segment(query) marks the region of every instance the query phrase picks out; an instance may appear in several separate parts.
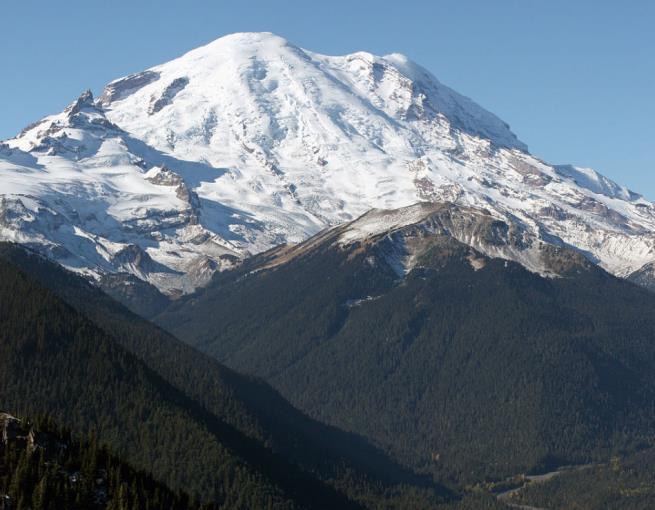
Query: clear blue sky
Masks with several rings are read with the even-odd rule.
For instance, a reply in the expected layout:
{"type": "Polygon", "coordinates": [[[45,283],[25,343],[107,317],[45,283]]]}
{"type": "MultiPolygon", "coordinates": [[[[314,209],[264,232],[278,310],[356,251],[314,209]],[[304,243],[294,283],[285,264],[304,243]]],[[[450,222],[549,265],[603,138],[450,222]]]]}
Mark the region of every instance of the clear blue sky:
{"type": "Polygon", "coordinates": [[[399,0],[257,1],[253,0],[211,1],[124,0],[100,1],[1,0],[0,11],[0,139],[7,138],[45,114],[57,112],[88,87],[97,92],[112,79],[161,63],[228,33],[240,31],[272,31],[305,48],[332,55],[364,50],[379,54],[401,52],[431,70],[445,84],[470,97],[508,122],[533,153],[551,163],[571,163],[592,167],[651,198],[655,198],[655,6],[654,0],[547,0],[474,0],[442,1],[399,0]]]}

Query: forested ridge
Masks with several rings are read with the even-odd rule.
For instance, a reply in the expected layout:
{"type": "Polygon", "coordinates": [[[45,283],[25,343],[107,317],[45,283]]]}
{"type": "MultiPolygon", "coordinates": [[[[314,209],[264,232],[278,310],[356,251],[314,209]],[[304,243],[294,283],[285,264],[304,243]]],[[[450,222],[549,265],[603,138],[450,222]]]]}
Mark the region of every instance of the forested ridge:
{"type": "Polygon", "coordinates": [[[79,432],[95,429],[103,443],[108,444],[137,467],[150,472],[175,490],[184,489],[206,501],[215,501],[227,508],[272,507],[276,508],[352,506],[344,496],[310,476],[203,408],[165,380],[84,317],[4,260],[0,260],[0,358],[0,387],[3,407],[21,415],[48,414],[79,432]]]}
{"type": "Polygon", "coordinates": [[[7,385],[16,412],[35,415],[52,409],[56,418],[85,432],[97,425],[103,441],[140,469],[149,471],[176,491],[181,489],[178,462],[190,469],[192,494],[229,508],[492,508],[505,507],[484,489],[486,482],[575,463],[606,462],[654,444],[655,351],[653,347],[655,298],[647,291],[590,266],[571,263],[562,278],[543,278],[514,263],[485,257],[482,267],[472,268],[470,248],[440,238],[407,276],[401,280],[374,249],[337,250],[322,246],[273,269],[259,269],[277,255],[275,251],[255,258],[236,271],[222,274],[206,289],[177,302],[158,320],[191,343],[240,370],[267,378],[290,400],[315,418],[353,432],[348,433],[305,416],[261,380],[235,372],[133,314],[82,279],[16,246],[0,245],[0,276],[7,276],[1,310],[11,332],[2,346],[11,354],[0,362],[5,374],[25,374],[7,385]],[[30,297],[15,306],[8,298],[22,293],[30,297]],[[66,320],[44,321],[55,309],[66,320]],[[78,395],[85,404],[73,405],[69,394],[78,395]],[[96,383],[96,372],[110,376],[96,383]],[[129,418],[119,425],[116,415],[129,418]]]}
{"type": "Polygon", "coordinates": [[[433,245],[408,275],[400,280],[385,260],[384,245],[364,244],[342,249],[320,241],[297,257],[267,269],[274,252],[260,256],[238,271],[217,276],[211,286],[176,302],[158,320],[163,326],[232,367],[265,378],[296,406],[318,419],[372,438],[398,459],[421,470],[465,484],[605,458],[617,452],[631,451],[655,439],[655,317],[655,295],[633,284],[611,276],[593,265],[568,262],[561,278],[544,278],[512,262],[474,255],[485,263],[478,268],[471,267],[471,249],[447,237],[435,237],[433,245]]]}
{"type": "MultiPolygon", "coordinates": [[[[223,493],[215,491],[211,482],[224,476],[211,465],[233,462],[239,467],[244,458],[246,466],[240,476],[263,476],[252,483],[261,483],[275,496],[276,492],[307,506],[328,507],[332,498],[342,498],[344,507],[362,504],[370,508],[384,507],[394,503],[426,508],[452,497],[453,493],[393,462],[361,438],[311,420],[288,404],[279,394],[260,380],[238,374],[180,342],[163,331],[131,313],[87,282],[38,256],[13,245],[0,245],[0,259],[6,273],[46,295],[83,322],[91,318],[93,334],[103,339],[98,345],[129,359],[121,364],[120,376],[129,378],[143,372],[160,387],[133,412],[134,400],[150,386],[143,383],[123,402],[126,409],[96,388],[96,374],[88,372],[98,354],[98,347],[90,347],[69,363],[49,356],[45,359],[28,347],[23,354],[14,352],[12,357],[28,366],[35,360],[42,366],[33,365],[18,381],[29,379],[39,390],[28,399],[31,390],[14,391],[11,398],[17,412],[40,413],[50,412],[81,433],[97,426],[101,439],[142,468],[150,470],[173,487],[185,487],[190,479],[191,493],[211,499],[236,491],[243,485],[245,493],[254,498],[259,493],[243,481],[236,481],[237,488],[226,487],[223,493]],[[209,428],[209,434],[185,438],[186,419],[192,422],[191,430],[209,428]],[[171,399],[181,415],[172,422],[165,412],[171,399]],[[58,385],[63,388],[56,399],[43,398],[39,392],[49,392],[58,385]],[[48,286],[66,305],[42,288],[41,284],[48,286]],[[16,270],[17,265],[28,272],[30,277],[16,270]]],[[[98,366],[98,373],[115,375],[112,368],[98,366]]],[[[98,384],[100,388],[117,384],[109,381],[98,384]]],[[[57,343],[56,338],[48,335],[46,341],[57,343]]],[[[96,343],[95,337],[88,337],[91,346],[96,343]]],[[[23,323],[16,308],[17,322],[23,323]]],[[[7,373],[13,373],[16,368],[7,368],[7,373]]]]}

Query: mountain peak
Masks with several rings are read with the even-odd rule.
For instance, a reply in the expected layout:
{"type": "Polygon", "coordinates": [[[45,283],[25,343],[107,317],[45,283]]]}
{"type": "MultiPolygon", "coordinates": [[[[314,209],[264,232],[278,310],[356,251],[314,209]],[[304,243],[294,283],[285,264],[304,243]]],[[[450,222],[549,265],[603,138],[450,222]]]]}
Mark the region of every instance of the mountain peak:
{"type": "Polygon", "coordinates": [[[218,38],[202,47],[207,47],[225,45],[260,45],[283,46],[291,45],[287,39],[274,33],[266,31],[258,32],[244,32],[237,32],[225,35],[218,38]]]}
{"type": "Polygon", "coordinates": [[[321,230],[354,220],[371,209],[394,210],[420,202],[443,203],[488,210],[495,218],[511,218],[532,238],[562,246],[573,246],[613,273],[626,276],[655,259],[655,206],[591,170],[551,166],[527,153],[527,148],[501,119],[440,82],[429,71],[399,52],[380,57],[364,51],[340,56],[324,55],[300,48],[275,34],[247,32],[227,35],[171,61],[110,82],[96,102],[88,91],[61,114],[47,117],[7,144],[30,154],[9,159],[0,154],[0,166],[7,176],[3,192],[10,204],[19,201],[41,220],[10,223],[0,235],[45,245],[69,266],[96,275],[127,270],[169,293],[188,292],[212,276],[201,267],[231,267],[237,257],[262,252],[280,244],[301,242],[321,230]],[[140,247],[153,261],[146,275],[116,256],[128,246],[140,247]],[[177,182],[173,187],[163,177],[153,178],[149,170],[166,167],[177,182]],[[69,207],[71,190],[75,190],[75,204],[69,207]]]}
{"type": "Polygon", "coordinates": [[[89,88],[82,93],[80,95],[76,101],[72,104],[77,104],[87,106],[91,105],[91,107],[94,103],[94,97],[92,92],[89,88]]]}
{"type": "Polygon", "coordinates": [[[176,61],[183,61],[188,59],[194,61],[208,59],[235,59],[248,58],[259,55],[267,55],[272,57],[290,51],[303,51],[282,37],[269,32],[240,32],[226,35],[218,38],[204,45],[194,49],[179,57],[176,61]]]}
{"type": "Polygon", "coordinates": [[[96,112],[98,111],[92,91],[89,89],[87,89],[72,103],[64,110],[70,117],[85,110],[90,110],[96,112]]]}

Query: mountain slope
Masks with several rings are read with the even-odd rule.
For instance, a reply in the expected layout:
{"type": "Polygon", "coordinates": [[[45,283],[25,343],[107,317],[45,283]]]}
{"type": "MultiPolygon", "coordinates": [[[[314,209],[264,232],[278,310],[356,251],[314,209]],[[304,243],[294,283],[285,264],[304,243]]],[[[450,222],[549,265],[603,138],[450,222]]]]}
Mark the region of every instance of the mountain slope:
{"type": "MultiPolygon", "coordinates": [[[[95,278],[114,273],[129,273],[168,292],[189,290],[207,280],[219,264],[229,265],[237,255],[237,250],[198,224],[198,198],[179,175],[168,169],[167,162],[177,167],[183,164],[155,151],[134,139],[107,120],[102,110],[94,105],[92,95],[87,91],[61,114],[46,118],[22,135],[17,145],[30,147],[28,152],[0,147],[0,167],[2,171],[3,195],[0,204],[0,233],[4,239],[36,247],[65,266],[95,278]],[[147,252],[155,246],[172,255],[166,260],[154,260],[147,252]]],[[[196,173],[201,165],[187,164],[196,173]]]]}
{"type": "Polygon", "coordinates": [[[519,224],[505,223],[481,212],[451,204],[428,204],[397,211],[368,213],[354,222],[327,231],[299,245],[263,253],[238,270],[222,274],[210,286],[173,304],[158,320],[177,335],[234,368],[264,377],[294,404],[316,418],[365,435],[408,464],[428,471],[451,473],[462,481],[512,475],[527,470],[606,457],[613,450],[655,440],[655,381],[651,368],[655,362],[653,296],[647,291],[603,272],[575,250],[534,243],[523,235],[519,224]],[[531,271],[506,259],[528,253],[542,266],[531,271]]]}
{"type": "MultiPolygon", "coordinates": [[[[305,50],[271,33],[245,33],[226,36],[169,62],[109,83],[97,101],[87,92],[60,114],[46,117],[0,147],[0,238],[30,245],[57,261],[100,281],[132,275],[175,297],[205,284],[215,271],[232,267],[243,257],[286,243],[299,242],[324,228],[354,219],[372,208],[403,208],[421,201],[452,201],[514,218],[537,239],[575,248],[613,274],[626,277],[654,261],[655,208],[649,201],[589,169],[549,165],[532,156],[503,121],[442,84],[426,70],[398,53],[381,57],[362,52],[332,58],[305,50]]],[[[650,271],[641,271],[639,281],[650,282],[650,271]]]]}
{"type": "MultiPolygon", "coordinates": [[[[13,245],[0,245],[0,260],[9,261],[49,288],[130,353],[146,363],[149,369],[170,387],[163,395],[179,394],[182,399],[180,406],[201,413],[194,419],[223,423],[223,429],[218,442],[229,439],[229,446],[239,455],[272,458],[262,467],[266,470],[277,462],[283,483],[294,482],[285,478],[285,471],[301,480],[315,476],[370,508],[395,502],[401,506],[413,500],[423,505],[434,504],[452,495],[448,490],[399,466],[359,437],[322,424],[310,419],[295,409],[268,385],[258,380],[238,374],[182,343],[165,332],[131,313],[87,282],[37,255],[13,245]]],[[[309,479],[304,490],[319,500],[331,496],[309,479]]],[[[202,469],[203,460],[188,469],[202,469]]],[[[112,437],[122,448],[125,438],[118,440],[112,437]]],[[[95,407],[95,401],[86,404],[95,407]]]]}
{"type": "MultiPolygon", "coordinates": [[[[241,432],[231,424],[210,412],[159,375],[90,321],[27,277],[3,259],[0,266],[3,284],[0,296],[0,313],[1,329],[0,384],[3,405],[22,414],[40,415],[47,412],[80,434],[96,429],[100,440],[111,445],[139,468],[146,469],[175,489],[184,489],[206,500],[213,500],[228,508],[272,507],[277,508],[330,508],[336,506],[357,507],[335,491],[273,452],[261,442],[241,432]]],[[[232,409],[237,416],[240,409],[232,409]]]]}

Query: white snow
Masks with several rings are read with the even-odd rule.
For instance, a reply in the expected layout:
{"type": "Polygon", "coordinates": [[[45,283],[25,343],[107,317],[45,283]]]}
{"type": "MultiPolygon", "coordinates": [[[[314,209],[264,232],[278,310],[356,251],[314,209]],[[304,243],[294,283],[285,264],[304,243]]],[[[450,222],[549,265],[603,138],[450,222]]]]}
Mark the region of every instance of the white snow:
{"type": "MultiPolygon", "coordinates": [[[[419,202],[450,201],[487,210],[495,216],[519,221],[536,238],[576,247],[610,271],[624,276],[655,259],[655,207],[648,201],[590,169],[549,165],[531,155],[502,120],[440,83],[432,74],[402,55],[375,56],[364,52],[341,56],[324,56],[298,47],[271,33],[241,33],[224,37],[162,65],[110,83],[95,104],[85,95],[60,114],[51,116],[0,147],[0,237],[41,246],[50,256],[75,269],[93,272],[132,271],[168,292],[187,291],[206,280],[208,259],[223,267],[229,266],[223,255],[245,256],[279,244],[299,242],[322,229],[349,221],[372,209],[399,209],[419,202]],[[116,260],[114,247],[136,246],[153,259],[147,268],[116,260]],[[190,201],[175,187],[152,179],[164,168],[180,177],[191,196],[190,201]]],[[[411,219],[378,212],[379,222],[365,227],[378,231],[411,219]]]]}

